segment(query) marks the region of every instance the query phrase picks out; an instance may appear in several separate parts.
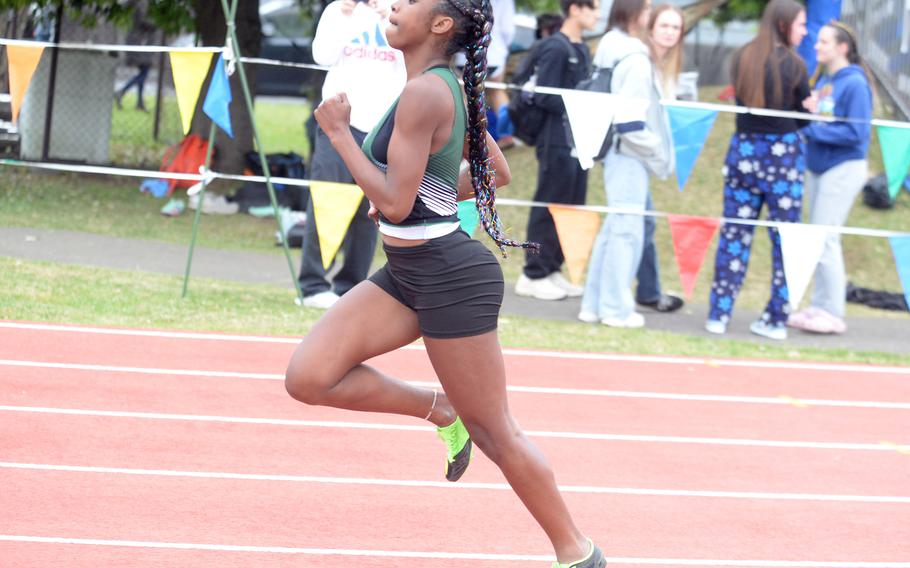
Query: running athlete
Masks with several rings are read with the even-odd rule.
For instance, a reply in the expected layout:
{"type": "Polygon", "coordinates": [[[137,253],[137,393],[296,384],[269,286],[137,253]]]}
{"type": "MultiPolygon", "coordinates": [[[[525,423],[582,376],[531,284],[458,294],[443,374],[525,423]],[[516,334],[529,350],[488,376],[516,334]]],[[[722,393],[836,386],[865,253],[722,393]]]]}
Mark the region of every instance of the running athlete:
{"type": "Polygon", "coordinates": [[[486,129],[484,90],[486,55],[492,24],[490,0],[399,0],[393,5],[387,36],[390,45],[403,52],[409,79],[400,97],[360,147],[349,131],[350,106],[344,93],[323,101],[314,115],[373,206],[388,263],[346,294],[320,319],[298,347],[289,364],[285,384],[292,397],[305,403],[355,410],[407,415],[433,423],[447,447],[446,478],[456,482],[465,471],[475,443],[498,467],[553,544],[558,568],[602,568],[606,562],[600,550],[575,527],[546,460],[524,435],[507,408],[504,364],[496,330],[504,283],[501,268],[491,251],[459,229],[455,200],[474,194],[484,227],[499,246],[528,246],[504,238],[493,205],[495,187],[510,182],[510,169],[486,129]],[[444,390],[440,391],[411,386],[362,363],[371,358],[409,344],[421,337],[444,390]],[[464,77],[467,110],[449,60],[460,50],[468,51],[464,77]],[[469,169],[460,170],[464,156],[469,157],[469,169]]]}

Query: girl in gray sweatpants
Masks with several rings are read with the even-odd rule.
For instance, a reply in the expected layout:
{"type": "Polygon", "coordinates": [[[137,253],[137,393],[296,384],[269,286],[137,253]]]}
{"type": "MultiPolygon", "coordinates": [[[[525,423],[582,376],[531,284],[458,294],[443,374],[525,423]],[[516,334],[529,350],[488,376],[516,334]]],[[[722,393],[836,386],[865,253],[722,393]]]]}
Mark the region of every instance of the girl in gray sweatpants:
{"type": "MultiPolygon", "coordinates": [[[[870,139],[870,121],[872,113],[872,92],[867,71],[858,53],[855,34],[846,26],[836,21],[821,28],[815,48],[820,71],[812,96],[805,103],[811,112],[847,119],[835,122],[814,122],[803,131],[807,139],[807,163],[806,190],[809,203],[809,222],[813,224],[844,226],[854,201],[867,179],[867,155],[870,139]]],[[[810,306],[789,316],[789,326],[817,333],[842,333],[846,331],[845,314],[846,279],[839,232],[829,232],[822,255],[815,271],[815,282],[810,306]]]]}

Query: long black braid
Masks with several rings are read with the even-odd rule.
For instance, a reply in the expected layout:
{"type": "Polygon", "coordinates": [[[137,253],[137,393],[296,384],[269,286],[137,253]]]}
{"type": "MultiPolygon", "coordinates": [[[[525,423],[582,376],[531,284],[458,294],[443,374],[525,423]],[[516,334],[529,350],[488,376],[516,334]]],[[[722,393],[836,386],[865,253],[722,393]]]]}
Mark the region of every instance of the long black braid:
{"type": "Polygon", "coordinates": [[[439,5],[440,12],[453,17],[456,23],[455,32],[447,49],[448,56],[463,49],[466,53],[466,61],[463,78],[467,100],[469,157],[472,186],[475,192],[475,201],[480,220],[485,230],[496,243],[504,255],[506,246],[526,248],[539,250],[540,244],[510,240],[502,233],[502,224],[495,208],[495,195],[496,191],[495,172],[491,166],[486,142],[487,124],[485,94],[485,82],[487,70],[487,49],[490,42],[493,23],[491,0],[467,0],[467,4],[459,0],[442,0],[439,5]]]}

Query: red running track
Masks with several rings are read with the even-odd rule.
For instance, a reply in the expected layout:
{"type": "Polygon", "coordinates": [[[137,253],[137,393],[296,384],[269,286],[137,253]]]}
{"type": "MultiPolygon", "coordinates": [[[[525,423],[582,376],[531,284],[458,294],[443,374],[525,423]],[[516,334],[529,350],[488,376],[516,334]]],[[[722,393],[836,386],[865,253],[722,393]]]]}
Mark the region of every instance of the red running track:
{"type": "MultiPolygon", "coordinates": [[[[441,478],[441,448],[432,431],[413,419],[304,407],[286,396],[280,378],[294,345],[294,339],[145,335],[140,332],[0,324],[0,565],[7,566],[369,566],[547,566],[548,543],[489,461],[478,455],[462,482],[448,485],[441,478]]],[[[910,374],[906,369],[574,355],[509,352],[506,359],[514,414],[551,461],[579,526],[604,546],[612,564],[692,565],[910,567],[910,374]]],[[[434,382],[424,351],[411,347],[379,358],[372,363],[406,380],[434,382]]]]}

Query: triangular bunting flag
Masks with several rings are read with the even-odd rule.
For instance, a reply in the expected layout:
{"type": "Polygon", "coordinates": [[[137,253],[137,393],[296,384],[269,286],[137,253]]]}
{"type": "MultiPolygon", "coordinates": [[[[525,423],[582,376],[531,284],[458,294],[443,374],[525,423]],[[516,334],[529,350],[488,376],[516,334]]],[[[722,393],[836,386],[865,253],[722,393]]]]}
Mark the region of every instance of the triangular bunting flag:
{"type": "Polygon", "coordinates": [[[904,293],[908,306],[910,306],[910,237],[890,237],[890,242],[895,260],[899,277],[901,281],[904,293]]]}
{"type": "Polygon", "coordinates": [[[226,70],[223,56],[219,56],[216,65],[203,106],[203,112],[233,139],[229,108],[232,97],[228,76],[226,70]]]}
{"type": "Polygon", "coordinates": [[[899,191],[902,184],[910,171],[910,129],[887,126],[878,126],[877,131],[885,169],[887,176],[890,196],[894,198],[899,191]]]}
{"type": "Polygon", "coordinates": [[[357,185],[340,183],[312,181],[310,187],[310,192],[313,204],[313,216],[315,220],[324,269],[328,269],[343,241],[349,225],[363,198],[362,191],[357,185]]]}
{"type": "Polygon", "coordinates": [[[555,205],[549,205],[549,210],[553,218],[571,281],[577,285],[582,281],[586,265],[601,223],[600,215],[596,212],[555,205]]]}
{"type": "Polygon", "coordinates": [[[12,115],[12,121],[17,123],[22,101],[35,71],[39,63],[44,48],[40,46],[6,45],[7,52],[12,115]]]}
{"type": "Polygon", "coordinates": [[[462,201],[457,203],[457,214],[462,230],[472,237],[479,222],[479,214],[476,205],[476,201],[473,199],[462,201]]]}
{"type": "Polygon", "coordinates": [[[684,294],[687,299],[691,297],[708,248],[720,223],[719,219],[680,215],[668,215],[668,220],[670,227],[673,246],[678,267],[680,280],[683,287],[684,294]]]}
{"type": "Polygon", "coordinates": [[[794,309],[798,306],[815,271],[824,249],[824,244],[828,234],[828,229],[812,225],[797,223],[783,223],[778,228],[780,237],[784,268],[790,304],[794,309]]]}
{"type": "Polygon", "coordinates": [[[717,111],[693,108],[668,106],[667,109],[671,126],[675,153],[676,170],[678,185],[681,192],[685,186],[706,139],[712,128],[717,115],[717,111]]]}
{"type": "Polygon", "coordinates": [[[615,109],[615,97],[609,94],[587,91],[572,90],[563,92],[562,96],[571,129],[579,164],[586,170],[594,166],[594,159],[599,152],[612,122],[615,109]],[[596,108],[596,112],[591,111],[596,108]]]}
{"type": "Polygon", "coordinates": [[[212,52],[187,52],[177,51],[170,53],[170,60],[177,99],[184,135],[189,132],[199,95],[211,64],[212,52]]]}

